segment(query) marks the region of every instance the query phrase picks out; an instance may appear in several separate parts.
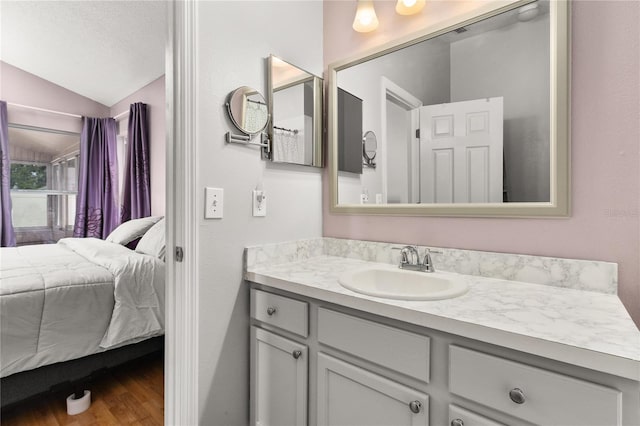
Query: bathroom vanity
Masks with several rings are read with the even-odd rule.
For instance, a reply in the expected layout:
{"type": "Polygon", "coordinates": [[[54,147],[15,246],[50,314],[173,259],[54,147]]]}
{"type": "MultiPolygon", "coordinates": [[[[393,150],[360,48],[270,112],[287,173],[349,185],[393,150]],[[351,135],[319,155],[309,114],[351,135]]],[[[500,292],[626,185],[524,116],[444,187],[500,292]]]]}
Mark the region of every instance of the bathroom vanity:
{"type": "MultiPolygon", "coordinates": [[[[389,244],[323,239],[248,248],[246,277],[251,287],[251,424],[272,425],[546,425],[640,425],[640,334],[615,294],[448,272],[453,279],[465,281],[470,286],[466,294],[446,300],[416,301],[386,299],[356,293],[337,283],[342,274],[367,266],[392,263],[398,257],[389,244]]],[[[548,262],[545,258],[518,257],[521,270],[538,266],[538,275],[547,267],[561,285],[571,282],[576,286],[595,285],[594,276],[606,281],[612,264],[564,260],[548,262]]],[[[433,261],[446,266],[445,257],[461,255],[447,250],[433,261]]],[[[513,268],[514,262],[505,255],[492,254],[497,265],[500,255],[513,268]]],[[[467,253],[467,268],[473,261],[473,254],[467,253]]]]}

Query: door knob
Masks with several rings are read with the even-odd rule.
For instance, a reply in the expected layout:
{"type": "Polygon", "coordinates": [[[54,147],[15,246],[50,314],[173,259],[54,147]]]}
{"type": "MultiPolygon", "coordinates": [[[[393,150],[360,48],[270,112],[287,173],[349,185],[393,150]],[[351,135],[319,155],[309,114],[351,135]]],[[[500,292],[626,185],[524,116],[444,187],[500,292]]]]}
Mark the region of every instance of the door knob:
{"type": "Polygon", "coordinates": [[[268,307],[267,310],[267,314],[270,316],[274,315],[277,311],[278,310],[274,307],[268,307]]]}
{"type": "Polygon", "coordinates": [[[457,419],[452,420],[450,424],[452,426],[464,426],[464,423],[462,419],[457,418],[457,419]]]}
{"type": "Polygon", "coordinates": [[[294,350],[292,353],[293,358],[297,360],[298,359],[299,359],[302,354],[303,353],[299,350],[294,350]]]}
{"type": "Polygon", "coordinates": [[[421,411],[422,404],[421,402],[416,400],[417,401],[412,401],[409,403],[409,407],[412,412],[417,414],[418,413],[421,411]]]}

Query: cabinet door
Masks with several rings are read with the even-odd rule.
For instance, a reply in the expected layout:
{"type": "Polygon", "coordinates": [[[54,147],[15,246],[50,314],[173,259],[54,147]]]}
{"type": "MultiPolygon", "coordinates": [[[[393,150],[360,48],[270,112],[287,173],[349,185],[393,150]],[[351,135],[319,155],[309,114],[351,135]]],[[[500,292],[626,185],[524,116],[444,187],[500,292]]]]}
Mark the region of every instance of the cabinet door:
{"type": "Polygon", "coordinates": [[[505,426],[501,424],[460,407],[449,404],[449,422],[450,426],[505,426]]]}
{"type": "Polygon", "coordinates": [[[251,425],[270,426],[307,425],[307,398],[308,354],[307,347],[295,342],[254,326],[251,331],[251,425]]]}
{"type": "Polygon", "coordinates": [[[318,426],[338,426],[342,425],[357,426],[400,426],[405,425],[420,426],[428,426],[428,396],[408,387],[322,353],[318,353],[318,426]]]}

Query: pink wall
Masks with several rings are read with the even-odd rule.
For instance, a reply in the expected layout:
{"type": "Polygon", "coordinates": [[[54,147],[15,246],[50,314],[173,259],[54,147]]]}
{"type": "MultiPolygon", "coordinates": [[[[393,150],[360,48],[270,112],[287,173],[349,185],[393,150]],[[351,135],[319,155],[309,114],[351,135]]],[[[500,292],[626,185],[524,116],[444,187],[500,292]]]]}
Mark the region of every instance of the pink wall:
{"type": "Polygon", "coordinates": [[[114,105],[110,109],[110,115],[115,116],[129,109],[130,104],[137,102],[142,102],[147,104],[150,129],[150,150],[151,162],[150,166],[151,178],[151,212],[153,216],[165,215],[166,185],[165,181],[166,173],[166,162],[165,101],[165,77],[162,76],[114,105]]]}
{"type": "MultiPolygon", "coordinates": [[[[640,121],[640,2],[574,1],[572,13],[572,199],[573,213],[568,219],[487,219],[363,216],[329,214],[327,184],[324,196],[324,236],[336,237],[559,257],[611,261],[619,264],[619,296],[637,324],[640,324],[640,121]]],[[[358,34],[351,29],[355,2],[324,1],[324,61],[325,65],[376,45],[407,34],[470,5],[464,2],[429,2],[421,15],[406,17],[397,16],[393,10],[394,1],[375,1],[380,23],[378,30],[372,34],[358,34]]]]}
{"type": "MultiPolygon", "coordinates": [[[[6,63],[0,61],[0,99],[12,103],[42,108],[74,114],[101,117],[109,117],[109,108],[99,103],[6,63]]],[[[82,126],[82,121],[78,118],[69,117],[57,114],[51,114],[27,110],[9,105],[8,110],[8,122],[76,132],[80,133],[82,126]]]]}

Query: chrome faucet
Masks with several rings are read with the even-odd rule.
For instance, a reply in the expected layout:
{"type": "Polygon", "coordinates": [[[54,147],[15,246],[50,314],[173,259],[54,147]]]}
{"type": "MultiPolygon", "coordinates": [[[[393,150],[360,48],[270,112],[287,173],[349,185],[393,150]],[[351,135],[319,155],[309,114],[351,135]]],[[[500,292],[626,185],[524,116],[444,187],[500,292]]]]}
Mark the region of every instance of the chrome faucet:
{"type": "Polygon", "coordinates": [[[400,264],[400,268],[409,269],[418,269],[415,267],[419,266],[419,262],[420,258],[419,253],[416,247],[408,245],[401,248],[400,254],[401,254],[400,264]]]}
{"type": "Polygon", "coordinates": [[[442,252],[427,248],[422,262],[420,262],[420,256],[416,246],[407,245],[403,247],[391,247],[394,249],[400,250],[400,259],[399,268],[432,273],[436,270],[431,257],[431,253],[436,253],[441,254],[442,252]]]}

